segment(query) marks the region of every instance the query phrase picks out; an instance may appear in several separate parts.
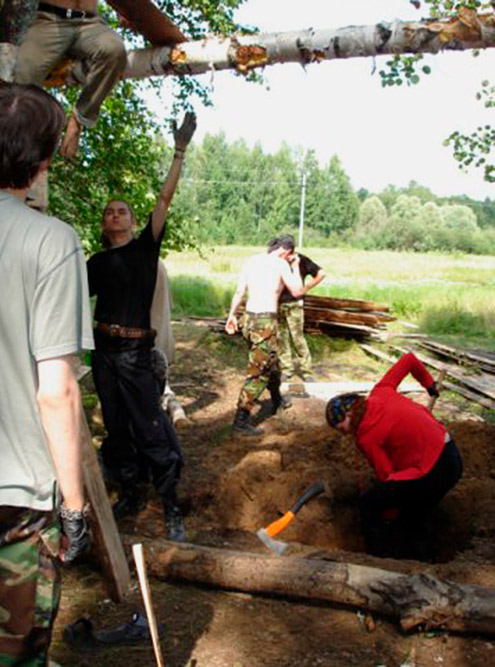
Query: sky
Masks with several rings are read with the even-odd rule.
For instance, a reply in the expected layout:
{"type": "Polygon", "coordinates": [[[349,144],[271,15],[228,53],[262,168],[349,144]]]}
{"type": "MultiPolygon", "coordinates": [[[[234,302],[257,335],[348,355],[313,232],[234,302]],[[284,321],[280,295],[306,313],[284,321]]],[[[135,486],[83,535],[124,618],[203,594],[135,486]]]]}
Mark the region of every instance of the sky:
{"type": "MultiPolygon", "coordinates": [[[[234,73],[220,72],[200,78],[211,90],[214,108],[197,107],[198,127],[196,140],[200,142],[206,133],[214,134],[223,130],[229,142],[242,138],[251,146],[258,141],[266,152],[275,152],[285,140],[290,146],[314,150],[321,165],[327,164],[333,154],[338,156],[355,189],[363,188],[377,193],[390,184],[402,187],[415,180],[441,196],[466,194],[476,199],[495,198],[495,184],[485,183],[481,170],[460,171],[450,149],[442,143],[453,130],[469,133],[481,124],[495,123],[495,111],[487,110],[474,98],[483,81],[495,73],[495,54],[488,50],[475,58],[470,52],[443,54],[426,58],[433,71],[416,86],[382,88],[378,73],[387,57],[328,61],[303,67],[297,64],[276,65],[264,68],[265,86],[250,84],[234,73]]],[[[407,0],[267,0],[248,0],[235,14],[240,23],[256,26],[263,32],[276,32],[309,28],[333,28],[354,25],[370,25],[382,20],[417,20],[425,15],[413,7],[407,0]]]]}

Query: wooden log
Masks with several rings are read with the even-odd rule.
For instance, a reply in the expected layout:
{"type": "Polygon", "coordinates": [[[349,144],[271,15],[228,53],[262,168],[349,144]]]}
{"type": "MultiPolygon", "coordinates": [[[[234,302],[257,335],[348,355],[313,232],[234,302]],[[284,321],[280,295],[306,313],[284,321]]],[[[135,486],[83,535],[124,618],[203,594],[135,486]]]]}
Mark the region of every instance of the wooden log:
{"type": "Polygon", "coordinates": [[[183,545],[155,539],[148,544],[153,553],[151,573],[160,578],[176,579],[234,590],[329,602],[358,608],[396,618],[404,630],[412,630],[416,628],[439,629],[493,634],[495,630],[495,589],[443,580],[427,573],[404,574],[373,567],[324,560],[295,557],[279,557],[193,545],[183,545]]]}
{"type": "Polygon", "coordinates": [[[305,295],[304,300],[305,306],[308,305],[330,308],[340,310],[348,309],[363,312],[389,312],[390,308],[386,305],[381,305],[371,301],[352,299],[346,299],[313,295],[305,295]]]}
{"type": "Polygon", "coordinates": [[[94,547],[102,568],[111,599],[115,602],[120,602],[125,599],[130,590],[131,579],[130,572],[116,524],[95,450],[91,442],[91,435],[83,413],[81,420],[81,435],[83,451],[83,473],[86,492],[91,508],[91,525],[94,547]]]}

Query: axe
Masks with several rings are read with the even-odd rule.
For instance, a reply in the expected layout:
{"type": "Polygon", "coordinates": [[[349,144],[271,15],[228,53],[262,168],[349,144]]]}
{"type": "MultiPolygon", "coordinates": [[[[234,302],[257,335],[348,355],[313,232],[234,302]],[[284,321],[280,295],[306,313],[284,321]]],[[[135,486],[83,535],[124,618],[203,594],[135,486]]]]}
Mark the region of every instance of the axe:
{"type": "Polygon", "coordinates": [[[287,512],[279,519],[273,522],[266,527],[258,530],[256,534],[263,543],[277,555],[281,556],[287,548],[287,543],[272,538],[286,528],[293,520],[300,509],[309,501],[320,494],[325,490],[325,485],[321,480],[312,484],[298,499],[291,509],[287,512]]]}

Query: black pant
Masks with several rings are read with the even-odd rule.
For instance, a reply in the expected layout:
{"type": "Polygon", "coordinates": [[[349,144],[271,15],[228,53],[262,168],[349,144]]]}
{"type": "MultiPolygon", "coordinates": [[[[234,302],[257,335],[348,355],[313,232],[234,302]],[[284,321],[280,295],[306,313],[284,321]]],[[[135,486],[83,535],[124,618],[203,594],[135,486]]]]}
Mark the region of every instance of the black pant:
{"type": "Polygon", "coordinates": [[[430,512],[440,501],[449,490],[453,488],[462,476],[462,462],[460,454],[452,438],[446,443],[438,460],[431,470],[421,478],[399,481],[378,482],[369,490],[363,493],[359,501],[359,508],[363,532],[368,551],[378,556],[389,555],[390,540],[396,541],[395,548],[400,550],[397,540],[402,538],[405,557],[429,557],[429,545],[424,543],[427,539],[425,524],[430,512]],[[384,511],[393,509],[397,510],[397,516],[391,520],[384,517],[384,511]]]}
{"type": "Polygon", "coordinates": [[[92,356],[92,366],[94,382],[101,402],[103,417],[108,436],[103,443],[101,450],[104,466],[115,475],[122,486],[124,494],[135,492],[139,484],[141,466],[138,457],[143,458],[150,469],[154,485],[158,493],[165,502],[176,503],[176,487],[183,462],[181,450],[175,431],[160,406],[157,383],[151,365],[151,348],[141,347],[119,352],[96,349],[92,356]]]}

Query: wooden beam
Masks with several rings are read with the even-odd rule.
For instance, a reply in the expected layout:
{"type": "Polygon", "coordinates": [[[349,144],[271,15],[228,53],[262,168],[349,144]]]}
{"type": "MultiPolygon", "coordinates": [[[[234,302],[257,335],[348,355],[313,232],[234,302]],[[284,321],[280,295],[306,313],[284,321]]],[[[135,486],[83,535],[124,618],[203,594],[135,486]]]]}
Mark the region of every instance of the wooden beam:
{"type": "Polygon", "coordinates": [[[193,583],[249,592],[323,601],[362,609],[397,618],[405,631],[417,628],[438,629],[494,634],[495,630],[495,589],[442,580],[429,573],[404,574],[379,568],[325,560],[296,557],[279,557],[221,549],[190,544],[182,545],[161,540],[148,541],[149,549],[153,552],[151,572],[159,578],[185,580],[193,583]]]}
{"type": "Polygon", "coordinates": [[[130,592],[131,577],[129,568],[110,504],[96,452],[91,441],[91,435],[83,412],[81,420],[81,434],[83,451],[84,481],[87,497],[90,503],[92,519],[91,523],[93,543],[104,574],[111,599],[115,602],[122,602],[130,592]]]}

